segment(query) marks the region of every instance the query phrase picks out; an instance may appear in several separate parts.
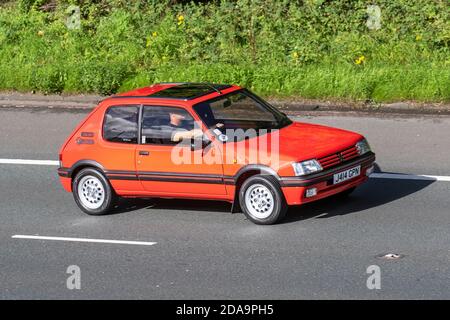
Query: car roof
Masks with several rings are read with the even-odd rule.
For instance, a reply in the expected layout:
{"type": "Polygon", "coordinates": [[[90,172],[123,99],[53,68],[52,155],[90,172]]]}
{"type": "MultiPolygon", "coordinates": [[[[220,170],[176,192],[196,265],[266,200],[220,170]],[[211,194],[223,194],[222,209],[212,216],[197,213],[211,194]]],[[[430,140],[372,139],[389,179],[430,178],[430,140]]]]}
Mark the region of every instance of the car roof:
{"type": "Polygon", "coordinates": [[[196,103],[210,99],[242,88],[238,86],[224,84],[202,83],[180,82],[178,83],[160,83],[150,86],[136,89],[107,98],[106,100],[118,98],[142,98],[154,100],[158,100],[162,99],[168,101],[172,100],[175,101],[184,101],[186,102],[191,101],[196,103]]]}

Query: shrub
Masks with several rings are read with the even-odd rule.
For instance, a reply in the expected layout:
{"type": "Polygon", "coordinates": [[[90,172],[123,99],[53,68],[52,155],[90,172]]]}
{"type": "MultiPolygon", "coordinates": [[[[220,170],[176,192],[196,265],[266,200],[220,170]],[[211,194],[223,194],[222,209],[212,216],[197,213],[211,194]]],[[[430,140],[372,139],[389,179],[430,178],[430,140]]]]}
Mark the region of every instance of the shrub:
{"type": "Polygon", "coordinates": [[[233,0],[209,1],[139,0],[135,1],[115,0],[76,1],[72,0],[20,0],[14,5],[0,7],[0,88],[23,90],[33,89],[45,92],[94,92],[107,94],[158,81],[213,81],[238,84],[251,87],[266,95],[288,96],[297,95],[312,98],[338,98],[372,100],[416,99],[421,100],[449,100],[450,51],[450,14],[447,0],[380,0],[376,2],[381,10],[381,29],[369,29],[366,24],[369,17],[366,0],[345,0],[337,1],[315,0],[292,1],[286,0],[233,0]],[[80,7],[81,29],[75,30],[66,27],[67,9],[72,3],[80,7]]]}

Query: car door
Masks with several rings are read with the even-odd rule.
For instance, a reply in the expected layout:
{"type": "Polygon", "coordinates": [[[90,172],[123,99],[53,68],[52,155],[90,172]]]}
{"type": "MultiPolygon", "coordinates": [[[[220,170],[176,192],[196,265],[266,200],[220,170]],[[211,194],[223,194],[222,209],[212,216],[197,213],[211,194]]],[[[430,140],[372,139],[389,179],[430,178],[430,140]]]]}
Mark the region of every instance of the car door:
{"type": "Polygon", "coordinates": [[[220,151],[211,143],[206,149],[201,146],[193,148],[191,144],[192,139],[185,139],[181,141],[173,141],[175,136],[180,132],[188,133],[195,129],[201,130],[195,123],[194,118],[186,109],[178,107],[144,105],[142,110],[141,123],[141,140],[136,151],[136,165],[138,177],[146,191],[154,194],[165,195],[226,195],[226,190],[223,180],[223,169],[221,157],[215,157],[218,161],[203,163],[205,157],[220,151]],[[179,122],[174,124],[174,114],[176,114],[179,122]]]}

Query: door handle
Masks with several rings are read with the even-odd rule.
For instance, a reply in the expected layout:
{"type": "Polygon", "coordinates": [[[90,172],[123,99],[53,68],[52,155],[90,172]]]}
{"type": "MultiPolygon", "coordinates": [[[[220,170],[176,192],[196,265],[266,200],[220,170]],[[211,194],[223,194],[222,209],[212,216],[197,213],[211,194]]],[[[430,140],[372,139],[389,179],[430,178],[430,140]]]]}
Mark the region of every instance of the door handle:
{"type": "Polygon", "coordinates": [[[144,156],[149,156],[149,151],[145,151],[141,150],[139,151],[139,155],[144,156]]]}

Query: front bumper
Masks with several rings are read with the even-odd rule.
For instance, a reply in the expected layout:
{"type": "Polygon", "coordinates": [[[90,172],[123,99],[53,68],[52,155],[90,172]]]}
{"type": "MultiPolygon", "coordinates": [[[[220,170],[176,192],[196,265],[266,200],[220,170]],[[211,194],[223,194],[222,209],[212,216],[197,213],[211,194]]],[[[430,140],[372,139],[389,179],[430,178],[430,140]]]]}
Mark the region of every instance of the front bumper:
{"type": "Polygon", "coordinates": [[[337,194],[346,190],[360,185],[368,179],[367,170],[373,166],[376,158],[374,153],[370,152],[354,160],[344,163],[341,165],[328,170],[302,177],[281,177],[280,181],[283,192],[285,196],[286,200],[289,205],[296,205],[314,201],[337,194]],[[334,185],[333,182],[333,175],[359,165],[361,165],[361,174],[358,176],[347,181],[334,185]],[[306,197],[306,189],[317,188],[317,195],[310,197],[306,197]]]}

